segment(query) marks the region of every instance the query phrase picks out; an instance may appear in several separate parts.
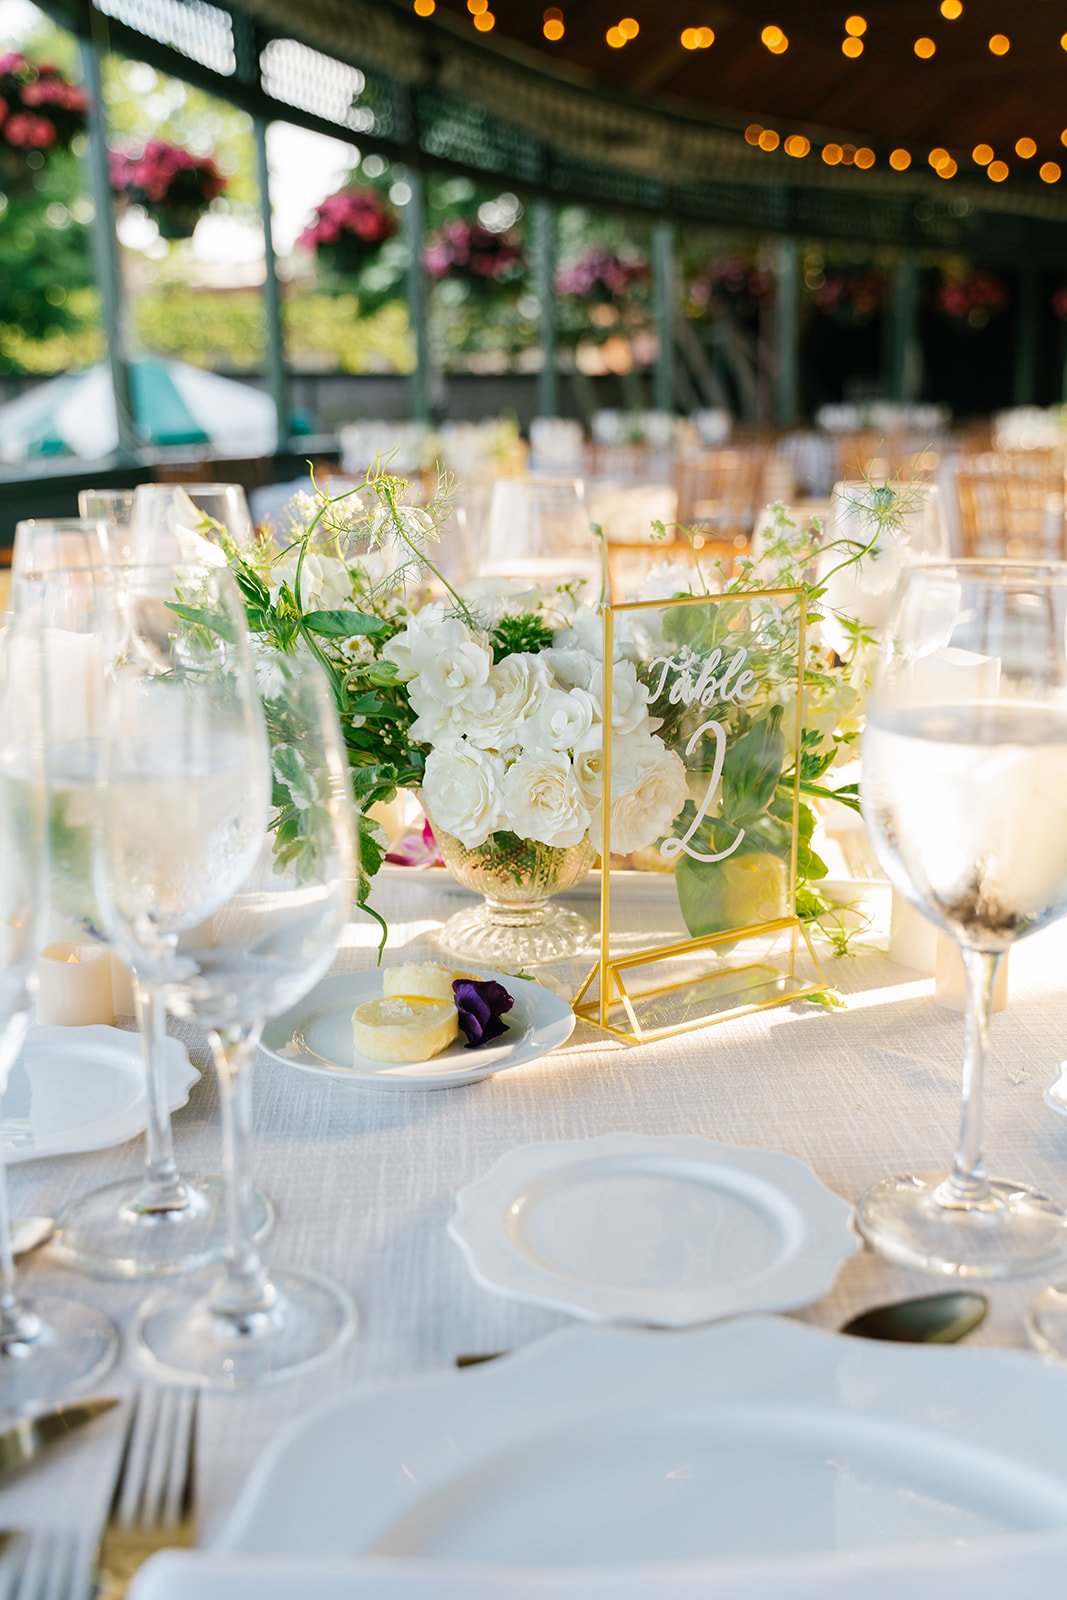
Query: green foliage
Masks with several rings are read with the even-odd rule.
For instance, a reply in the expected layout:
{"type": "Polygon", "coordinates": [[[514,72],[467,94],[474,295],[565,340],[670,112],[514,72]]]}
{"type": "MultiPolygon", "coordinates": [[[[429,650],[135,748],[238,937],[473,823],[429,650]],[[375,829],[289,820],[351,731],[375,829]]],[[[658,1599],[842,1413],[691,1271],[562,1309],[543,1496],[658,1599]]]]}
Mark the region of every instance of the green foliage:
{"type": "Polygon", "coordinates": [[[553,635],[543,618],[534,613],[525,613],[517,615],[504,615],[489,634],[494,662],[499,662],[509,655],[516,653],[535,653],[551,647],[553,635]]]}
{"type": "Polygon", "coordinates": [[[76,351],[78,336],[89,332],[88,349],[98,344],[97,303],[93,292],[88,223],[92,208],[80,195],[79,163],[76,155],[59,151],[48,158],[29,193],[0,196],[0,372],[49,369],[37,354],[43,345],[59,370],[76,351]]]}

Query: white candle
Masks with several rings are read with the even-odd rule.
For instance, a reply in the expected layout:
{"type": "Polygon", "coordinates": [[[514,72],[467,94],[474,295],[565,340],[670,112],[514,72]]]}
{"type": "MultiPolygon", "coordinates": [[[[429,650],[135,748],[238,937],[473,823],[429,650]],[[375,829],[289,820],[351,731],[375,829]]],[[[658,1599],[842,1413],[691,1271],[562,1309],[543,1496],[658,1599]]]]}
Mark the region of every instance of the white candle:
{"type": "Polygon", "coordinates": [[[96,1024],[112,1025],[114,1018],[110,951],[102,945],[57,943],[46,947],[38,961],[37,1021],[42,1024],[77,1026],[96,1024]]]}
{"type": "MultiPolygon", "coordinates": [[[[942,1005],[961,1012],[966,1010],[966,975],[960,946],[950,936],[939,932],[937,936],[937,949],[935,973],[935,998],[942,1005]]],[[[991,1006],[994,1012],[1005,1010],[1008,1002],[1008,952],[1001,958],[991,1006]]]]}
{"type": "Polygon", "coordinates": [[[891,899],[891,919],[889,949],[890,959],[899,964],[927,974],[934,973],[937,952],[938,932],[934,924],[893,889],[891,899]]]}

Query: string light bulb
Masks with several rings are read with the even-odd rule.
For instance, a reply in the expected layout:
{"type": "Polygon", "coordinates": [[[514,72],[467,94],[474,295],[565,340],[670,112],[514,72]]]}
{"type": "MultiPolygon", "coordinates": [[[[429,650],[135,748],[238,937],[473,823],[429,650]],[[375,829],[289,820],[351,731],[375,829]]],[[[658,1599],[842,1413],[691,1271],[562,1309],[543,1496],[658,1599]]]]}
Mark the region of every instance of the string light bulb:
{"type": "Polygon", "coordinates": [[[1030,159],[1036,154],[1037,148],[1036,142],[1031,138],[1023,136],[1016,141],[1015,147],[1015,151],[1018,156],[1023,159],[1030,159]]]}
{"type": "Polygon", "coordinates": [[[616,25],[608,29],[606,33],[606,41],[611,48],[616,49],[620,49],[624,47],[627,41],[620,28],[616,25]]]}
{"type": "Polygon", "coordinates": [[[999,183],[1004,181],[1009,176],[1009,169],[1006,163],[1002,160],[995,160],[990,163],[986,169],[987,175],[993,182],[999,183]]]}
{"type": "Polygon", "coordinates": [[[754,123],[745,128],[744,137],[748,144],[755,146],[759,144],[760,138],[764,130],[761,124],[754,123]]]}
{"type": "Polygon", "coordinates": [[[943,163],[951,159],[948,152],[942,147],[935,147],[930,152],[928,156],[928,163],[935,171],[943,163]]]}
{"type": "Polygon", "coordinates": [[[761,40],[765,47],[773,54],[783,54],[788,48],[789,41],[783,30],[778,25],[769,25],[764,27],[761,33],[761,40]]]}
{"type": "Polygon", "coordinates": [[[841,146],[835,143],[831,142],[824,147],[822,151],[822,158],[825,164],[833,166],[841,163],[843,154],[841,146]]]}
{"type": "Polygon", "coordinates": [[[556,42],[564,37],[565,25],[562,11],[558,8],[549,8],[544,12],[543,23],[543,35],[549,42],[556,42]]]}
{"type": "Polygon", "coordinates": [[[961,0],[941,0],[940,11],[942,16],[947,20],[953,21],[958,19],[962,15],[964,7],[961,0]]]}
{"type": "Polygon", "coordinates": [[[889,157],[889,163],[892,168],[897,171],[905,171],[911,164],[911,157],[910,152],[902,148],[896,148],[891,153],[889,157]]]}
{"type": "Polygon", "coordinates": [[[684,48],[691,51],[708,48],[714,43],[715,37],[714,30],[709,27],[701,27],[699,28],[686,28],[681,35],[681,42],[684,48]]]}
{"type": "Polygon", "coordinates": [[[852,15],[846,19],[844,26],[846,34],[858,38],[866,32],[868,24],[865,18],[859,15],[852,15]]]}
{"type": "Polygon", "coordinates": [[[640,30],[638,21],[632,17],[625,17],[620,20],[618,26],[619,30],[627,41],[629,41],[637,37],[640,30]]]}
{"type": "Polygon", "coordinates": [[[974,147],[972,154],[972,158],[977,165],[986,166],[994,159],[994,149],[987,143],[980,143],[974,147]]]}
{"type": "Polygon", "coordinates": [[[474,16],[474,26],[477,31],[486,32],[491,31],[495,24],[496,19],[494,14],[490,10],[485,10],[474,16]]]}
{"type": "Polygon", "coordinates": [[[805,157],[810,152],[811,146],[810,141],[805,136],[794,134],[786,138],[783,147],[786,153],[795,158],[805,157]]]}
{"type": "Polygon", "coordinates": [[[432,16],[436,8],[436,0],[414,0],[414,7],[415,14],[421,17],[427,17],[432,16]]]}
{"type": "Polygon", "coordinates": [[[841,48],[844,55],[851,59],[857,59],[863,54],[864,46],[862,39],[854,36],[847,36],[842,42],[841,48]]]}
{"type": "Polygon", "coordinates": [[[932,58],[936,52],[936,46],[933,40],[925,35],[916,39],[913,47],[915,55],[919,58],[924,60],[932,58]]]}
{"type": "Polygon", "coordinates": [[[990,52],[998,56],[1004,56],[1010,49],[1010,39],[1005,35],[1001,33],[996,33],[989,38],[988,45],[990,52]]]}
{"type": "Polygon", "coordinates": [[[1042,164],[1039,170],[1039,175],[1043,182],[1050,184],[1058,182],[1062,174],[1061,168],[1056,162],[1049,161],[1042,164]]]}
{"type": "Polygon", "coordinates": [[[943,179],[950,179],[955,176],[958,169],[957,164],[954,159],[950,157],[936,168],[937,175],[943,179]]]}
{"type": "Polygon", "coordinates": [[[761,133],[758,140],[759,148],[767,152],[775,151],[780,143],[780,135],[774,129],[764,129],[761,133]]]}

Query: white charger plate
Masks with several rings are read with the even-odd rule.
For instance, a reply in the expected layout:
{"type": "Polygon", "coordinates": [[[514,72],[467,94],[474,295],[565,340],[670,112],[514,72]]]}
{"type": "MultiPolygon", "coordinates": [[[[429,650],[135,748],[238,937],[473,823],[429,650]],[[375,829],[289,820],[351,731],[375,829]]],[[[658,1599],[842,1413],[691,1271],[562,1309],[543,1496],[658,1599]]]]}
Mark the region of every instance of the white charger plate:
{"type": "Polygon", "coordinates": [[[382,974],[375,969],[326,977],[298,1004],[266,1025],[261,1042],[262,1049],[281,1064],[387,1090],[435,1089],[462,1086],[541,1057],[565,1043],[576,1024],[570,1005],[543,985],[494,971],[483,971],[478,975],[501,982],[515,998],[513,1009],[504,1016],[509,1031],[484,1047],[468,1050],[462,1037],[425,1064],[391,1065],[379,1062],[355,1051],[351,1020],[355,1006],[382,995],[382,974]]]}
{"type": "Polygon", "coordinates": [[[679,1327],[743,1313],[794,1309],[817,1299],[829,1286],[839,1265],[861,1247],[849,1224],[852,1206],[825,1188],[803,1162],[778,1151],[738,1148],[687,1135],[661,1137],[621,1133],[583,1140],[526,1145],[508,1152],[482,1177],[460,1191],[449,1228],[478,1282],[495,1293],[564,1310],[585,1319],[679,1327]]]}
{"type": "MultiPolygon", "coordinates": [[[[6,1162],[13,1163],[49,1156],[96,1150],[119,1144],[144,1132],[147,1120],[147,1103],[140,1034],[101,1025],[74,1027],[43,1025],[32,1028],[22,1051],[11,1070],[3,1096],[0,1120],[0,1148],[6,1162]]],[[[201,1075],[191,1064],[184,1044],[168,1037],[164,1055],[167,1104],[172,1112],[185,1105],[191,1088],[201,1075]]]]}
{"type": "Polygon", "coordinates": [[[788,1560],[791,1565],[844,1552],[957,1544],[1067,1525],[1067,1372],[1023,1352],[894,1345],[833,1335],[786,1319],[751,1318],[671,1335],[635,1329],[571,1327],[488,1365],[370,1388],[294,1421],[273,1440],[256,1465],[220,1535],[223,1550],[309,1558],[370,1556],[527,1566],[788,1560]]]}

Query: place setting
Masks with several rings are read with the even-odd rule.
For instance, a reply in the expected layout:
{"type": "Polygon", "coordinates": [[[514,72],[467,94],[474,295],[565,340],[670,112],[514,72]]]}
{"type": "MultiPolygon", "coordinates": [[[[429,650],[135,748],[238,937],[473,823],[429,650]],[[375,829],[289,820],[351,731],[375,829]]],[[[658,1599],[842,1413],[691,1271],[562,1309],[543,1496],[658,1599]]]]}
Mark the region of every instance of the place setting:
{"type": "Polygon", "coordinates": [[[0,1138],[0,1600],[900,1600],[1052,1600],[1067,1564],[1067,476],[1062,85],[1067,36],[1039,7],[996,18],[975,0],[884,0],[858,15],[636,4],[633,14],[492,0],[338,0],[332,7],[88,0],[76,17],[32,0],[0,0],[0,1138]]]}

